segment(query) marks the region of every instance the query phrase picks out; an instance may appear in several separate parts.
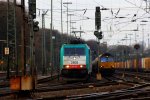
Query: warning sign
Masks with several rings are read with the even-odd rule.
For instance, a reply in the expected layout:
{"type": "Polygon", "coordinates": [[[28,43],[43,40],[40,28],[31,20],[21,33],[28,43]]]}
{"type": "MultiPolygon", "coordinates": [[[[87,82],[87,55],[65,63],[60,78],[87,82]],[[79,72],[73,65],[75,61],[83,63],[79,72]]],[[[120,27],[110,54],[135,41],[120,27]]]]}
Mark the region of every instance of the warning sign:
{"type": "Polygon", "coordinates": [[[5,55],[9,55],[9,48],[7,47],[5,47],[5,55]]]}

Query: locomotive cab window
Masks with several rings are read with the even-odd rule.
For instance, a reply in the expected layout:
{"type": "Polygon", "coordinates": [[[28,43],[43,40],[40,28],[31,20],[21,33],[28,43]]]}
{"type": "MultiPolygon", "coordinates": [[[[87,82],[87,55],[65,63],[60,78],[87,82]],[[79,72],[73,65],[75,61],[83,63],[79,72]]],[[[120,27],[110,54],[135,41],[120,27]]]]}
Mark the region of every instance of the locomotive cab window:
{"type": "Polygon", "coordinates": [[[100,60],[101,58],[101,62],[112,62],[113,60],[113,58],[111,57],[101,57],[100,60]]]}
{"type": "Polygon", "coordinates": [[[85,49],[83,48],[65,48],[64,51],[65,51],[64,54],[66,56],[75,55],[76,56],[81,55],[85,55],[85,49]]]}

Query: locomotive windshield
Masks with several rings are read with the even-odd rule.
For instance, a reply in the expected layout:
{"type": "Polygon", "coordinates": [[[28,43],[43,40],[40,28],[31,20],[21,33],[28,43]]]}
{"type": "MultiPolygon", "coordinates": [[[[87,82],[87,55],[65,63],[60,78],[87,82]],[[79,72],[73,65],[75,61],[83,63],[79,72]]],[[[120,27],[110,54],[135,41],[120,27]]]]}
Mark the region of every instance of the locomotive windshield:
{"type": "Polygon", "coordinates": [[[100,60],[101,58],[101,62],[112,62],[113,60],[113,58],[111,57],[101,57],[100,60]]]}
{"type": "Polygon", "coordinates": [[[67,56],[73,56],[71,55],[76,56],[81,55],[79,56],[84,55],[85,55],[85,49],[83,48],[65,48],[64,51],[64,55],[67,56]]]}

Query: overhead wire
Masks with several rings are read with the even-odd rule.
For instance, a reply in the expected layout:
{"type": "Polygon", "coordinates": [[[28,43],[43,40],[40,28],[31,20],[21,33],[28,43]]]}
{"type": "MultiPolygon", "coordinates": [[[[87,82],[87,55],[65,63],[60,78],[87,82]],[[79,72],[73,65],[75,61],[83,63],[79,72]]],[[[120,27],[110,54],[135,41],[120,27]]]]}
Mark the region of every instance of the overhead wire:
{"type": "MultiPolygon", "coordinates": [[[[117,8],[112,8],[112,10],[115,9],[113,10],[118,9],[118,12],[120,12],[119,9],[122,10],[136,9],[139,8],[136,13],[135,13],[131,19],[131,21],[133,17],[134,19],[136,14],[137,16],[140,10],[141,9],[145,11],[142,7],[143,7],[141,3],[140,6],[137,5],[133,3],[132,6],[133,5],[136,7],[128,7],[130,8],[126,7],[119,8],[115,7],[117,8]]],[[[82,19],[84,19],[85,18],[86,20],[87,16],[84,16],[87,14],[84,14],[79,13],[75,12],[75,16],[78,17],[79,17],[79,18],[80,19],[82,20],[80,20],[77,21],[82,21],[82,23],[83,23],[83,20],[82,19]]],[[[102,21],[108,24],[110,24],[109,20],[114,20],[117,18],[113,18],[114,16],[113,17],[102,19],[102,21]]],[[[129,23],[133,23],[131,22],[130,21],[130,17],[129,15],[128,19],[129,21],[124,22],[126,21],[124,21],[117,24],[120,24],[118,25],[123,24],[121,25],[125,24],[127,24],[123,26],[127,26],[131,24],[129,23]]],[[[70,9],[73,10],[77,10],[75,11],[80,10],[82,9],[77,8],[78,3],[79,4],[82,5],[84,4],[81,4],[76,1],[76,9],[70,9]]],[[[146,17],[142,17],[145,15],[141,16],[138,16],[138,19],[137,17],[136,15],[136,20],[143,19],[146,17]]],[[[59,9],[52,9],[57,13],[62,13],[58,10],[61,10],[57,7],[55,7],[59,9]]],[[[103,7],[105,6],[101,6],[100,3],[95,0],[93,0],[94,2],[102,7],[103,7]]],[[[93,10],[93,11],[96,9],[93,9],[87,8],[87,12],[89,10],[93,10]]],[[[90,20],[94,20],[94,18],[89,18],[90,20]]],[[[118,29],[120,30],[123,28],[121,27],[118,29]]],[[[58,22],[60,21],[58,20],[54,20],[58,22]]],[[[57,2],[61,2],[58,0],[57,0],[57,2]]],[[[83,10],[83,13],[84,13],[85,10],[83,10]]],[[[67,7],[65,6],[63,5],[63,7],[67,7]]],[[[129,1],[130,2],[132,3],[133,2],[129,1]]],[[[118,14],[119,13],[115,14],[118,15],[118,14]]],[[[124,0],[127,1],[129,0],[124,0]]],[[[127,18],[125,19],[126,20],[127,20],[127,18]]],[[[41,0],[37,0],[39,1],[41,0]]],[[[86,5],[85,3],[84,5],[86,5]]],[[[64,11],[63,13],[65,13],[64,11]]],[[[78,19],[78,18],[77,18],[75,19],[78,19]]],[[[81,24],[83,25],[84,25],[84,24],[81,24]]],[[[112,29],[113,31],[113,28],[112,29]]]]}
{"type": "MultiPolygon", "coordinates": [[[[131,25],[131,21],[128,21],[119,23],[120,24],[127,23],[127,24],[122,27],[118,29],[118,31],[122,28],[123,28],[129,25],[130,23],[131,25]]],[[[142,5],[142,1],[140,6],[141,8],[142,5]]],[[[137,12],[137,14],[139,10],[138,8],[137,12]]],[[[113,12],[111,10],[112,14],[113,16],[113,12]]],[[[132,19],[134,17],[133,15],[132,19]]],[[[115,18],[110,18],[113,19],[115,18]]],[[[136,13],[135,15],[137,15],[136,13]]],[[[138,19],[140,19],[139,17],[138,19]]],[[[119,11],[118,10],[118,12],[119,12],[119,11]]],[[[117,14],[118,14],[118,13],[117,12],[117,14]]],[[[118,24],[117,24],[117,25],[118,25],[118,24]]]]}
{"type": "MultiPolygon", "coordinates": [[[[122,28],[124,28],[130,24],[132,24],[132,21],[128,21],[130,22],[126,24],[119,29],[118,30],[120,30],[122,28]]],[[[139,10],[138,8],[136,15],[137,16],[139,10]]],[[[141,6],[143,2],[143,0],[140,5],[140,8],[141,6]]],[[[134,16],[135,17],[134,15],[132,18],[132,20],[134,16]]],[[[142,17],[144,15],[143,13],[142,17]]]]}
{"type": "MultiPolygon", "coordinates": [[[[131,4],[145,11],[145,9],[142,8],[137,6],[137,5],[127,0],[124,1],[129,2],[127,3],[131,4]]],[[[148,14],[149,12],[146,11],[148,14]]]]}

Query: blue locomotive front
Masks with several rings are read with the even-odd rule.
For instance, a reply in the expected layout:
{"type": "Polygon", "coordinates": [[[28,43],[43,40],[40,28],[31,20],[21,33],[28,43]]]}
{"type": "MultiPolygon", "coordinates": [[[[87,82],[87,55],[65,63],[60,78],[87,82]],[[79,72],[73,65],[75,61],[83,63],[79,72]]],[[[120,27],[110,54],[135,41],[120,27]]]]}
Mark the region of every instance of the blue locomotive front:
{"type": "Polygon", "coordinates": [[[98,70],[102,75],[103,76],[112,76],[115,72],[115,67],[114,69],[115,64],[113,55],[109,53],[104,53],[102,54],[93,61],[92,65],[92,69],[93,73],[98,73],[98,70]]]}

